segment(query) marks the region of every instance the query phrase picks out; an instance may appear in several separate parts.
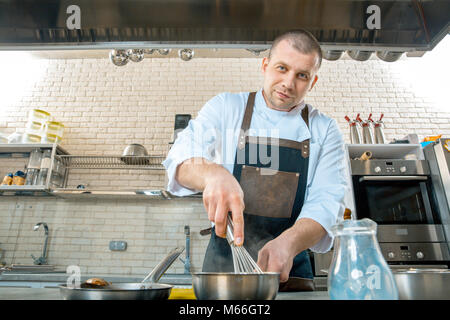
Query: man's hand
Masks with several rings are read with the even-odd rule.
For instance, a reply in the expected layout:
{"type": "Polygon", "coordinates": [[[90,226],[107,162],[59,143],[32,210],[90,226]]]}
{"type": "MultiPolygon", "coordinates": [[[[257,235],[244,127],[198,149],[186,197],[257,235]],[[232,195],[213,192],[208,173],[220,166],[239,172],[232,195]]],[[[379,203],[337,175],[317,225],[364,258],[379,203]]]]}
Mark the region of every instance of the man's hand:
{"type": "Polygon", "coordinates": [[[236,246],[243,244],[244,234],[243,212],[244,208],[244,197],[243,192],[239,184],[232,174],[225,169],[222,170],[215,170],[214,173],[208,176],[203,194],[203,202],[208,214],[208,219],[215,223],[215,231],[218,237],[226,237],[227,219],[228,212],[232,211],[232,218],[234,226],[234,237],[236,246]]]}
{"type": "Polygon", "coordinates": [[[296,254],[293,250],[292,246],[290,246],[288,241],[281,235],[280,236],[266,243],[263,248],[262,247],[258,253],[258,259],[257,263],[263,271],[268,272],[280,272],[280,282],[286,282],[289,277],[289,273],[291,269],[293,264],[293,260],[296,254]]]}
{"type": "Polygon", "coordinates": [[[259,250],[257,263],[263,271],[270,272],[280,272],[280,281],[285,282],[288,280],[290,271],[293,264],[293,260],[297,254],[315,245],[326,233],[325,229],[317,222],[309,218],[301,218],[290,228],[286,230],[276,238],[268,242],[259,250]]]}
{"type": "Polygon", "coordinates": [[[215,223],[215,231],[217,236],[224,238],[226,237],[227,218],[228,212],[232,212],[232,218],[234,226],[234,237],[236,245],[242,245],[244,240],[244,224],[243,220],[244,202],[244,194],[238,182],[231,173],[222,166],[199,158],[192,158],[182,163],[178,168],[176,178],[180,184],[189,188],[203,191],[203,202],[208,215],[208,219],[215,223]]]}

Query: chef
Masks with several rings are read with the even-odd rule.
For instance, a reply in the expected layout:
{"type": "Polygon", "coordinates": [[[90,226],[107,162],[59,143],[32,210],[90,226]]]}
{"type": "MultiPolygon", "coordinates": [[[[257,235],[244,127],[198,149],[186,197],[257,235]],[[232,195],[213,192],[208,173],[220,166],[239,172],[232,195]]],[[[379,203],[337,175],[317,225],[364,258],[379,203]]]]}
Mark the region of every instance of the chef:
{"type": "Polygon", "coordinates": [[[168,173],[168,191],[175,195],[182,196],[203,192],[203,203],[213,227],[203,266],[203,272],[233,272],[231,250],[225,238],[227,215],[231,213],[234,226],[235,244],[244,246],[264,272],[280,272],[280,281],[285,282],[292,277],[312,279],[313,275],[307,249],[320,253],[328,252],[332,245],[333,239],[330,229],[344,208],[343,201],[346,188],[344,157],[344,142],[336,121],[305,102],[305,96],[315,87],[322,58],[320,45],[308,31],[296,30],[281,35],[274,40],[268,56],[262,59],[261,71],[264,77],[263,87],[256,92],[222,93],[207,101],[197,116],[179,135],[163,164],[168,173]]]}

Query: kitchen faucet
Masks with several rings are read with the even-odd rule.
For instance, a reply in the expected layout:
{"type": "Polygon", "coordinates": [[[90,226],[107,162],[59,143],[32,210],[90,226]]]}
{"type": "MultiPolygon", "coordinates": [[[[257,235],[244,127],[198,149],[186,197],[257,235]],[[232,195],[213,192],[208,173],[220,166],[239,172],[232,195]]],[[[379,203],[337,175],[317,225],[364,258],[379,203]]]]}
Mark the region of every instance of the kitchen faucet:
{"type": "Polygon", "coordinates": [[[189,225],[185,225],[184,230],[186,236],[185,255],[186,253],[185,259],[179,258],[183,263],[184,265],[184,274],[190,274],[190,229],[189,225]]]}
{"type": "Polygon", "coordinates": [[[35,266],[36,265],[43,265],[47,264],[47,257],[46,259],[47,254],[47,250],[48,238],[49,230],[47,224],[44,222],[38,222],[33,228],[34,231],[37,231],[39,229],[40,225],[43,225],[45,232],[45,239],[42,256],[38,258],[36,258],[32,253],[31,256],[33,258],[35,266]]]}

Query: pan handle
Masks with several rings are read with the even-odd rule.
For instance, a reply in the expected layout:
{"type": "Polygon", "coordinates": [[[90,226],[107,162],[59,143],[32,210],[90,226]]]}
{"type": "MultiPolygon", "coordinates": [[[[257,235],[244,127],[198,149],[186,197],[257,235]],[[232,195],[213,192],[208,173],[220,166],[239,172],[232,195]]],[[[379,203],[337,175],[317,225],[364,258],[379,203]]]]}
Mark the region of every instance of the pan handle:
{"type": "Polygon", "coordinates": [[[150,283],[154,283],[158,282],[161,277],[165,272],[173,263],[184,250],[185,249],[184,245],[176,248],[169,252],[165,258],[141,281],[142,284],[148,280],[149,280],[150,283]]]}

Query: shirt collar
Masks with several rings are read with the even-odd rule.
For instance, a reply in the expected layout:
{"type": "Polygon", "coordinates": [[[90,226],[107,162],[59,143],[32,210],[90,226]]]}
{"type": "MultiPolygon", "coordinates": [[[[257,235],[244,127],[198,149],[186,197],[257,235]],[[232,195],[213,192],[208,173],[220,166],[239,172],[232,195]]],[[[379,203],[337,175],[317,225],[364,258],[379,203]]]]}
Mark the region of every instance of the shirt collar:
{"type": "Polygon", "coordinates": [[[255,99],[255,108],[257,111],[265,113],[269,115],[273,115],[291,117],[295,117],[300,114],[300,112],[304,109],[305,105],[304,101],[298,104],[298,105],[288,112],[284,111],[275,110],[269,107],[268,107],[263,95],[262,90],[264,89],[261,89],[257,91],[255,99]]]}
{"type": "Polygon", "coordinates": [[[298,104],[298,105],[288,112],[275,110],[268,107],[262,93],[262,88],[256,92],[255,100],[254,111],[264,115],[270,118],[279,118],[283,117],[290,118],[294,118],[298,120],[300,124],[297,137],[297,141],[301,142],[307,139],[311,139],[311,134],[309,129],[306,124],[301,117],[301,113],[304,107],[308,108],[304,101],[298,104]]]}

